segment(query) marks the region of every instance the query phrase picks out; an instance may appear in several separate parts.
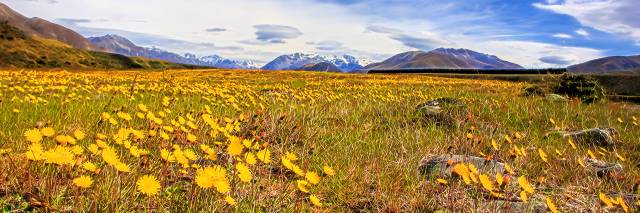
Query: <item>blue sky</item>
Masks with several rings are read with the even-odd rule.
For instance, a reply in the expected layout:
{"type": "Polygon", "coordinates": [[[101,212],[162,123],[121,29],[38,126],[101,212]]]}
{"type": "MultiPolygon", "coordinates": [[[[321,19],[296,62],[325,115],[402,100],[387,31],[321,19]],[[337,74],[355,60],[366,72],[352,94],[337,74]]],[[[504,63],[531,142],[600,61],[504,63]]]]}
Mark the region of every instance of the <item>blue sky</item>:
{"type": "Polygon", "coordinates": [[[42,17],[67,26],[86,36],[95,36],[110,33],[122,35],[143,46],[154,46],[181,53],[191,52],[200,55],[218,54],[224,57],[239,59],[249,59],[264,63],[279,55],[297,52],[329,54],[348,54],[377,61],[401,52],[415,50],[429,50],[440,47],[466,48],[494,55],[527,67],[560,67],[610,55],[640,55],[640,18],[636,17],[640,9],[640,1],[636,0],[452,0],[448,1],[424,0],[420,1],[402,0],[170,0],[6,0],[7,4],[25,15],[42,17]]]}

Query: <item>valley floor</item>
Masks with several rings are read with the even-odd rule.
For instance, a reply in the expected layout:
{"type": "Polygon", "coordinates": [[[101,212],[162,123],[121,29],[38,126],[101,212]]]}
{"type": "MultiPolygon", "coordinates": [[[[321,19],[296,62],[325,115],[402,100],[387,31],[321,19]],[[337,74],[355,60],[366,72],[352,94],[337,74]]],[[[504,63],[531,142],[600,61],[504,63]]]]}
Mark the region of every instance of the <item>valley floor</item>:
{"type": "MultiPolygon", "coordinates": [[[[133,212],[138,211],[187,212],[206,211],[306,211],[329,212],[360,211],[422,212],[440,210],[489,212],[498,210],[507,211],[559,210],[564,212],[637,210],[640,206],[636,197],[640,162],[640,130],[637,119],[640,115],[636,105],[614,102],[583,104],[576,100],[563,102],[549,101],[543,97],[526,97],[520,93],[529,83],[471,79],[459,79],[418,75],[366,75],[302,72],[271,72],[222,70],[200,71],[173,70],[161,72],[123,71],[119,72],[17,71],[0,71],[0,206],[3,210],[133,212]],[[465,164],[467,173],[449,176],[419,174],[418,165],[423,157],[447,154],[469,155],[502,162],[509,167],[503,174],[489,174],[465,164]],[[437,124],[416,112],[416,106],[429,100],[443,97],[451,97],[461,101],[465,106],[460,116],[452,118],[452,125],[437,124]],[[553,132],[581,130],[597,127],[614,127],[615,146],[596,145],[567,140],[553,132]],[[585,167],[585,158],[620,164],[623,169],[619,172],[598,176],[585,167]]],[[[465,163],[451,161],[449,166],[465,163]]]]}

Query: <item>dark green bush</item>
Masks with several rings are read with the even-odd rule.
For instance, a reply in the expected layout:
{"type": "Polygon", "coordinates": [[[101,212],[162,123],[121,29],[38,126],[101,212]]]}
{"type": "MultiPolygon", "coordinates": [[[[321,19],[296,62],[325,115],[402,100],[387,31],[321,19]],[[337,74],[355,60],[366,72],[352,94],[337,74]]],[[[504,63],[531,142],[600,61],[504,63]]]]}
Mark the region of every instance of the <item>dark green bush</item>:
{"type": "Polygon", "coordinates": [[[601,87],[597,81],[587,76],[582,75],[565,74],[561,76],[559,83],[555,86],[554,91],[555,93],[562,94],[572,97],[578,98],[584,103],[593,103],[605,99],[605,90],[601,87]]]}

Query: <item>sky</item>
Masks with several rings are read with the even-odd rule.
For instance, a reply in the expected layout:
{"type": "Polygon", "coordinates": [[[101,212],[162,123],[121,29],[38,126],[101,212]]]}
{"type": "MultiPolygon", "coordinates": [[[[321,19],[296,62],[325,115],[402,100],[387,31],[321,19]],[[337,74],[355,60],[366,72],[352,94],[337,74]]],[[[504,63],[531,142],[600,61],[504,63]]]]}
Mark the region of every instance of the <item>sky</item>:
{"type": "Polygon", "coordinates": [[[640,0],[395,0],[1,0],[6,4],[28,17],[40,17],[73,29],[87,37],[116,34],[126,37],[140,46],[155,47],[179,53],[193,53],[199,56],[216,54],[227,58],[251,60],[264,64],[280,55],[293,53],[346,54],[375,61],[380,61],[399,53],[416,50],[428,51],[439,47],[464,48],[493,55],[529,68],[560,67],[583,62],[604,56],[640,54],[640,0]]]}

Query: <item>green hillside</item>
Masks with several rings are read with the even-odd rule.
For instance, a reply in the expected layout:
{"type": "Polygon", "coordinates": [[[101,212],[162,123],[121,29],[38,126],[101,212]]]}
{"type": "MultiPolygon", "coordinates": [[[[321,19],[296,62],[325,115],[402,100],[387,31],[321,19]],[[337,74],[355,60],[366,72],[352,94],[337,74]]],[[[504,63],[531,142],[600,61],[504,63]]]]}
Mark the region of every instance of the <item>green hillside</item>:
{"type": "Polygon", "coordinates": [[[5,68],[63,68],[86,69],[189,69],[198,68],[197,66],[177,64],[164,61],[144,59],[145,58],[128,57],[120,55],[108,53],[88,51],[72,48],[71,46],[55,40],[27,36],[20,30],[10,25],[5,20],[0,23],[0,67],[5,68]]]}

